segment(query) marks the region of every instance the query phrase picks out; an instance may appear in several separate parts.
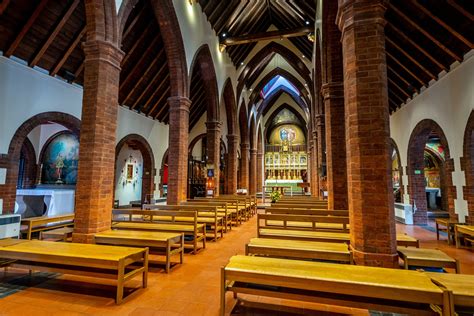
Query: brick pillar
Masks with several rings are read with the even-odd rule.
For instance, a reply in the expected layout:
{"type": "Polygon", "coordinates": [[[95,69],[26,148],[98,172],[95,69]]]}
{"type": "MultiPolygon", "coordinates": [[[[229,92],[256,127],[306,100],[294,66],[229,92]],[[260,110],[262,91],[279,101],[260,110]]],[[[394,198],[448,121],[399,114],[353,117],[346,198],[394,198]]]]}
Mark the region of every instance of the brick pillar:
{"type": "Polygon", "coordinates": [[[318,179],[318,195],[322,200],[323,196],[322,191],[321,179],[324,175],[323,170],[326,163],[325,146],[325,128],[324,115],[316,115],[317,127],[317,138],[316,136],[317,146],[316,150],[317,158],[317,163],[318,171],[317,169],[318,179]]]}
{"type": "Polygon", "coordinates": [[[235,194],[237,190],[237,184],[238,180],[237,177],[238,171],[237,173],[238,165],[238,139],[239,139],[238,135],[227,135],[228,151],[227,181],[228,194],[235,194]]]}
{"type": "Polygon", "coordinates": [[[398,259],[396,251],[396,236],[394,214],[394,204],[391,179],[391,160],[389,130],[389,120],[384,27],[386,22],[384,18],[387,2],[382,0],[339,0],[338,24],[342,34],[344,74],[344,90],[347,144],[348,180],[351,246],[355,262],[360,265],[391,267],[398,267],[398,259]]]}
{"type": "Polygon", "coordinates": [[[75,224],[73,236],[73,242],[92,243],[94,233],[110,229],[111,217],[111,211],[114,193],[114,182],[115,154],[119,80],[120,76],[120,66],[124,53],[112,44],[104,41],[96,40],[86,42],[84,46],[85,64],[82,116],[80,139],[78,174],[75,202],[75,224]]]}
{"type": "Polygon", "coordinates": [[[240,169],[241,175],[241,189],[245,189],[249,190],[249,159],[250,161],[249,152],[249,147],[250,147],[248,143],[241,143],[241,171],[240,169]]]}
{"type": "Polygon", "coordinates": [[[347,171],[346,162],[345,129],[344,106],[344,89],[342,82],[331,83],[323,84],[322,88],[322,92],[324,100],[325,110],[326,134],[326,152],[327,174],[328,200],[328,208],[338,210],[346,210],[348,205],[347,196],[347,171]]]}
{"type": "Polygon", "coordinates": [[[257,184],[256,192],[261,192],[263,191],[264,175],[264,153],[261,151],[257,151],[257,157],[256,155],[257,165],[257,172],[256,170],[257,176],[257,184]]]}
{"type": "Polygon", "coordinates": [[[250,159],[249,180],[249,193],[253,195],[256,194],[257,190],[257,149],[252,148],[251,150],[250,148],[250,159]]]}
{"type": "Polygon", "coordinates": [[[208,159],[207,163],[214,164],[215,193],[215,197],[219,195],[219,190],[220,168],[219,169],[220,161],[220,136],[221,132],[220,127],[221,123],[218,121],[212,121],[206,122],[207,132],[207,153],[208,159]]]}
{"type": "Polygon", "coordinates": [[[311,195],[314,197],[319,197],[319,178],[318,171],[319,167],[318,158],[318,143],[315,130],[314,132],[313,130],[312,137],[312,141],[310,162],[311,166],[310,172],[311,180],[311,195]]]}
{"type": "Polygon", "coordinates": [[[188,98],[182,97],[170,97],[168,100],[170,117],[169,122],[169,139],[168,170],[169,174],[167,204],[174,205],[186,200],[187,196],[187,190],[188,154],[188,142],[189,120],[189,109],[191,102],[188,98]]]}

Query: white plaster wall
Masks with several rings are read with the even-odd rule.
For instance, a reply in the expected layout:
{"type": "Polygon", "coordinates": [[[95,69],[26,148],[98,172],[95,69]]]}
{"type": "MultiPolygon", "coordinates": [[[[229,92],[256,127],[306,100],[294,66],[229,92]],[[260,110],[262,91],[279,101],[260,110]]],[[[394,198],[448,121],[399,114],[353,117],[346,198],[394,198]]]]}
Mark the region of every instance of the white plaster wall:
{"type": "Polygon", "coordinates": [[[69,84],[21,64],[13,60],[0,56],[0,154],[6,154],[11,140],[18,127],[24,122],[33,116],[43,112],[52,111],[64,112],[72,115],[80,119],[82,106],[82,88],[69,84]]]}
{"type": "MultiPolygon", "coordinates": [[[[465,177],[460,165],[460,159],[463,155],[463,141],[465,128],[470,114],[474,107],[474,53],[465,56],[465,61],[453,69],[436,82],[432,83],[430,87],[422,92],[407,104],[390,116],[391,136],[395,141],[400,151],[401,161],[404,172],[403,180],[404,192],[407,192],[408,178],[406,174],[408,145],[411,133],[417,124],[424,119],[431,119],[439,124],[447,138],[451,158],[454,159],[455,170],[452,175],[453,183],[456,187],[457,197],[455,201],[455,210],[462,221],[467,213],[467,203],[463,198],[462,188],[465,183],[465,177]]],[[[404,197],[405,203],[410,199],[406,193],[404,197]]]]}
{"type": "Polygon", "coordinates": [[[188,145],[198,136],[203,133],[206,133],[206,125],[205,125],[207,118],[207,113],[204,113],[198,121],[194,126],[190,132],[188,138],[188,145]]]}
{"type": "Polygon", "coordinates": [[[115,186],[115,194],[114,199],[119,201],[119,205],[129,205],[131,201],[136,201],[141,200],[142,188],[143,162],[143,156],[139,150],[133,150],[125,144],[120,151],[117,158],[117,167],[115,173],[115,177],[116,181],[115,186]],[[126,180],[127,172],[127,166],[130,162],[129,161],[130,155],[132,158],[132,162],[134,165],[134,177],[136,177],[136,183],[135,179],[130,182],[126,180]],[[135,174],[135,168],[138,168],[138,175],[135,174]]]}
{"type": "Polygon", "coordinates": [[[28,135],[28,137],[32,144],[35,150],[37,164],[39,161],[41,151],[43,148],[44,144],[48,141],[50,137],[57,133],[68,129],[63,126],[59,124],[53,123],[51,124],[46,124],[38,126],[31,131],[28,135]]]}

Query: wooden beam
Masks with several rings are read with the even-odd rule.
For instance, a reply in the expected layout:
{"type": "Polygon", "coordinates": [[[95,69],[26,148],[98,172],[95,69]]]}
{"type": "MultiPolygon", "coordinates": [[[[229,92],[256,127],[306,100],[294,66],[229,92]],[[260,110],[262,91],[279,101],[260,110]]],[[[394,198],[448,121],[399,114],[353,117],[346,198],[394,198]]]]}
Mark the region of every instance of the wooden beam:
{"type": "Polygon", "coordinates": [[[394,107],[396,109],[400,107],[400,105],[398,104],[389,97],[388,99],[390,104],[391,102],[394,107]]]}
{"type": "Polygon", "coordinates": [[[390,39],[391,38],[386,37],[386,41],[396,48],[398,50],[406,57],[421,69],[433,79],[437,80],[437,76],[427,69],[422,65],[414,58],[409,54],[407,53],[405,49],[402,48],[397,44],[390,39]]]}
{"type": "Polygon", "coordinates": [[[412,97],[402,88],[395,82],[389,78],[388,77],[388,82],[392,84],[394,86],[408,98],[412,97]]]}
{"type": "Polygon", "coordinates": [[[447,0],[448,4],[449,4],[465,16],[472,21],[474,20],[474,15],[473,15],[465,9],[460,5],[453,0],[447,0]]]}
{"type": "Polygon", "coordinates": [[[129,34],[135,25],[138,21],[145,10],[145,4],[141,9],[139,13],[135,16],[131,23],[127,26],[127,28],[123,33],[122,38],[122,42],[129,34]]]}
{"type": "Polygon", "coordinates": [[[147,27],[145,29],[141,34],[139,38],[137,39],[128,52],[126,52],[126,54],[124,58],[121,63],[122,66],[125,65],[128,60],[133,54],[139,44],[145,37],[150,29],[151,29],[152,23],[149,23],[147,27]]]}
{"type": "Polygon", "coordinates": [[[387,69],[390,71],[395,75],[407,85],[407,87],[412,87],[418,94],[419,92],[419,90],[415,87],[403,77],[394,70],[388,65],[387,64],[387,69]]]}
{"type": "Polygon", "coordinates": [[[220,44],[222,45],[229,46],[246,44],[260,41],[265,40],[277,39],[304,36],[314,31],[315,30],[308,27],[302,27],[300,28],[284,30],[278,30],[247,35],[235,37],[231,37],[221,41],[220,44]]]}
{"type": "Polygon", "coordinates": [[[79,34],[78,34],[72,43],[66,51],[63,56],[56,65],[50,72],[50,76],[55,76],[61,68],[71,54],[80,42],[83,37],[86,33],[86,27],[85,25],[79,34]]]}
{"type": "Polygon", "coordinates": [[[448,71],[448,67],[447,67],[443,64],[433,57],[434,56],[424,49],[399,29],[397,27],[390,23],[388,23],[389,28],[390,27],[399,35],[406,41],[408,42],[416,48],[432,61],[434,63],[439,67],[447,72],[448,71]]]}
{"type": "Polygon", "coordinates": [[[74,0],[72,4],[71,4],[66,12],[56,25],[53,31],[49,36],[46,41],[41,48],[37,53],[29,64],[30,67],[34,67],[41,59],[44,54],[56,37],[62,28],[69,19],[72,14],[80,2],[80,0],[74,0]]]}
{"type": "Polygon", "coordinates": [[[3,14],[3,13],[7,8],[10,3],[10,0],[3,0],[1,4],[0,5],[0,15],[3,14]]]}
{"type": "Polygon", "coordinates": [[[158,79],[164,69],[168,66],[166,60],[161,67],[155,74],[151,80],[149,82],[137,99],[131,108],[133,110],[140,102],[143,97],[153,85],[156,80],[157,79],[158,79]]]}
{"type": "Polygon", "coordinates": [[[394,90],[389,89],[389,95],[391,94],[393,96],[401,103],[399,104],[404,103],[405,103],[405,100],[398,95],[398,94],[393,91],[394,90]]]}
{"type": "MultiPolygon", "coordinates": [[[[156,96],[160,91],[161,88],[164,83],[165,82],[166,82],[170,75],[169,72],[168,72],[163,80],[158,87],[148,99],[142,109],[144,110],[141,112],[145,112],[145,111],[149,106],[151,102],[156,96]]],[[[147,111],[149,116],[152,112],[154,110],[156,105],[149,111],[147,111]]]]}
{"type": "MultiPolygon", "coordinates": [[[[158,101],[157,101],[153,107],[153,109],[149,112],[151,117],[153,112],[156,108],[156,107],[162,103],[164,97],[167,95],[171,88],[170,84],[162,94],[158,101]]],[[[154,119],[156,119],[166,107],[165,106],[161,108],[156,115],[153,116],[154,119]]]]}
{"type": "Polygon", "coordinates": [[[436,16],[430,11],[425,7],[418,2],[418,0],[413,1],[413,3],[416,7],[431,18],[457,38],[459,40],[466,44],[469,48],[473,49],[474,47],[473,43],[461,34],[452,28],[452,27],[436,16]]]}
{"type": "Polygon", "coordinates": [[[425,82],[421,79],[409,69],[404,65],[401,62],[388,52],[386,52],[386,55],[390,57],[393,60],[401,67],[420,83],[423,85],[421,86],[426,86],[425,82]]]}
{"type": "Polygon", "coordinates": [[[428,38],[442,49],[456,60],[460,62],[462,61],[462,58],[447,47],[444,45],[428,32],[421,27],[415,22],[401,11],[397,8],[390,1],[390,8],[394,11],[400,16],[402,17],[417,30],[421,33],[428,38]]]}
{"type": "Polygon", "coordinates": [[[4,55],[6,57],[10,57],[14,52],[24,37],[36,20],[46,5],[48,1],[49,0],[42,0],[35,9],[31,16],[30,17],[16,37],[13,42],[12,42],[4,55]]]}
{"type": "Polygon", "coordinates": [[[83,61],[82,63],[75,72],[74,74],[74,78],[72,82],[75,82],[84,69],[85,62],[83,61]]]}
{"type": "MultiPolygon", "coordinates": [[[[120,91],[130,79],[133,76],[131,76],[136,70],[143,60],[144,59],[140,59],[126,76],[123,81],[121,81],[119,88],[120,91]]],[[[150,43],[146,50],[140,55],[143,57],[144,57],[149,54],[159,37],[160,36],[155,36],[155,37],[152,42],[153,43],[150,43]]],[[[129,56],[128,53],[127,56],[129,56]]]]}

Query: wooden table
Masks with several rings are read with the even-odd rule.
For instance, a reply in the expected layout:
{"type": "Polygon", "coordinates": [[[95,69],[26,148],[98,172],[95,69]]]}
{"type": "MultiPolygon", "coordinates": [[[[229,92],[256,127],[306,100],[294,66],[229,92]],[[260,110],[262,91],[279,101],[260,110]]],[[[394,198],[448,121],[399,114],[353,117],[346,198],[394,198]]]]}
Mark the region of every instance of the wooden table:
{"type": "Polygon", "coordinates": [[[180,263],[183,264],[184,242],[184,235],[181,233],[153,232],[147,231],[114,230],[110,230],[95,234],[94,239],[96,244],[103,244],[123,246],[144,247],[166,249],[164,254],[166,258],[165,267],[166,274],[169,272],[171,265],[171,255],[180,254],[180,263]]]}
{"type": "Polygon", "coordinates": [[[448,245],[450,245],[452,239],[454,243],[454,228],[456,224],[459,224],[459,222],[455,220],[451,220],[448,218],[437,218],[436,220],[435,218],[436,228],[437,240],[439,240],[439,232],[442,231],[447,233],[448,237],[448,245]]]}
{"type": "Polygon", "coordinates": [[[115,279],[117,283],[116,303],[119,304],[123,301],[124,287],[125,282],[142,273],[142,287],[147,288],[148,264],[148,249],[87,244],[53,242],[33,240],[31,241],[25,241],[0,247],[0,258],[18,260],[11,265],[14,267],[31,270],[37,270],[50,271],[66,274],[74,274],[84,276],[115,279]],[[136,263],[140,267],[133,267],[136,263]]]}
{"type": "Polygon", "coordinates": [[[455,225],[454,231],[455,233],[455,237],[456,247],[459,248],[461,247],[460,239],[461,235],[464,235],[465,240],[466,240],[472,244],[474,244],[474,225],[455,225]]]}
{"type": "Polygon", "coordinates": [[[411,266],[425,267],[446,268],[451,268],[455,269],[456,273],[460,273],[460,266],[458,260],[454,259],[450,257],[445,253],[439,250],[435,249],[431,249],[408,247],[398,247],[397,250],[400,257],[404,263],[404,268],[407,269],[411,266]]]}
{"type": "Polygon", "coordinates": [[[27,226],[25,230],[23,228],[21,232],[26,232],[26,239],[30,240],[33,232],[37,232],[46,230],[51,229],[69,226],[73,225],[74,214],[63,214],[65,215],[51,216],[43,216],[37,217],[25,218],[21,220],[21,225],[27,226]]]}
{"type": "Polygon", "coordinates": [[[246,246],[246,255],[252,255],[250,254],[274,257],[281,257],[297,259],[311,259],[333,261],[338,262],[353,263],[352,255],[348,248],[347,244],[339,243],[334,243],[307,241],[301,241],[277,239],[256,238],[252,238],[246,246]]]}
{"type": "Polygon", "coordinates": [[[52,230],[42,231],[41,230],[39,239],[42,240],[49,238],[50,238],[65,242],[70,238],[72,237],[73,232],[73,228],[71,227],[62,227],[60,228],[54,229],[52,230]]]}
{"type": "Polygon", "coordinates": [[[474,275],[457,274],[443,273],[425,273],[430,277],[434,283],[438,284],[453,292],[453,298],[454,302],[455,310],[462,310],[462,307],[470,307],[470,312],[473,313],[474,305],[474,275]]]}
{"type": "Polygon", "coordinates": [[[293,260],[247,256],[233,256],[227,266],[221,269],[221,315],[225,315],[226,291],[233,291],[235,296],[240,293],[289,299],[299,301],[307,301],[322,304],[345,306],[414,315],[433,315],[431,308],[435,306],[442,311],[444,315],[453,315],[450,292],[435,285],[425,273],[416,271],[390,269],[373,267],[293,260]]]}

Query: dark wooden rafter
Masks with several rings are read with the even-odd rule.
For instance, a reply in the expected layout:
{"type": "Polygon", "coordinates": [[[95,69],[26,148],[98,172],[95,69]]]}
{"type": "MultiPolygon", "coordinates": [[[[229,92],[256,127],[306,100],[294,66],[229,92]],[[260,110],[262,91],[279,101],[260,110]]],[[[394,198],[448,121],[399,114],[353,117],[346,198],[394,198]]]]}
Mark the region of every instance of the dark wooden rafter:
{"type": "Polygon", "coordinates": [[[30,16],[28,20],[24,25],[22,29],[15,38],[14,40],[4,54],[5,57],[10,57],[15,51],[21,42],[24,37],[28,32],[39,16],[48,2],[48,0],[41,0],[41,1],[35,9],[31,16],[30,16]]]}
{"type": "Polygon", "coordinates": [[[73,78],[72,82],[76,82],[78,78],[83,71],[84,69],[84,65],[85,65],[83,61],[81,64],[74,73],[74,80],[73,78]]]}
{"type": "Polygon", "coordinates": [[[145,7],[147,6],[143,6],[140,11],[134,18],[127,26],[127,27],[124,31],[122,37],[122,39],[126,39],[129,35],[131,31],[137,23],[142,17],[142,16],[145,11],[145,7]]]}
{"type": "MultiPolygon", "coordinates": [[[[170,74],[168,72],[161,82],[146,102],[143,108],[151,116],[155,110],[161,103],[162,98],[167,94],[163,93],[158,101],[154,104],[152,108],[150,110],[149,108],[153,99],[161,92],[161,90],[165,83],[169,83],[168,79],[169,79],[170,74]]],[[[168,92],[170,88],[169,84],[168,84],[166,92],[168,92]]]]}
{"type": "Polygon", "coordinates": [[[459,12],[469,19],[469,20],[474,21],[474,15],[469,12],[460,5],[453,0],[447,0],[448,4],[450,5],[454,8],[459,12]]]}
{"type": "Polygon", "coordinates": [[[431,34],[414,21],[408,16],[394,5],[393,2],[390,2],[390,9],[393,10],[396,14],[400,16],[406,21],[414,28],[437,45],[442,49],[448,54],[456,60],[460,62],[462,61],[462,57],[457,54],[454,52],[452,50],[442,43],[431,34]]]}
{"type": "Polygon", "coordinates": [[[387,65],[387,68],[389,72],[390,72],[402,81],[407,85],[407,88],[411,87],[415,92],[419,93],[419,89],[418,89],[415,87],[402,76],[392,68],[391,69],[390,65],[387,65]]]}
{"type": "Polygon", "coordinates": [[[386,53],[387,57],[388,57],[396,63],[414,78],[423,86],[427,86],[427,83],[423,80],[417,75],[407,67],[395,57],[390,53],[387,51],[386,53]]]}
{"type": "Polygon", "coordinates": [[[149,23],[145,29],[134,43],[123,59],[121,64],[124,65],[125,65],[134,53],[138,46],[140,44],[150,31],[152,27],[152,23],[149,23]]]}
{"type": "Polygon", "coordinates": [[[6,10],[10,3],[10,0],[3,0],[1,4],[0,5],[0,15],[2,15],[5,10],[6,10]]]}
{"type": "Polygon", "coordinates": [[[57,62],[53,69],[49,72],[51,76],[55,76],[64,64],[69,57],[70,55],[80,42],[86,33],[86,26],[84,26],[80,32],[76,37],[63,55],[61,59],[57,62]]]}
{"type": "MultiPolygon", "coordinates": [[[[131,107],[132,110],[136,108],[136,107],[140,102],[141,100],[148,92],[153,86],[154,84],[160,77],[167,68],[168,64],[166,62],[161,65],[161,66],[159,70],[157,71],[153,77],[148,83],[138,97],[131,107]]],[[[160,53],[164,51],[162,50],[161,49],[160,53]]]]}
{"type": "Polygon", "coordinates": [[[436,79],[437,77],[433,72],[429,70],[420,63],[417,59],[413,57],[404,49],[390,39],[391,38],[386,37],[386,42],[387,42],[394,47],[402,54],[417,66],[421,69],[433,79],[436,79]]]}
{"type": "Polygon", "coordinates": [[[56,37],[68,20],[80,2],[80,0],[74,0],[68,8],[62,17],[57,23],[53,30],[44,43],[40,49],[32,59],[30,63],[29,62],[30,67],[34,67],[40,61],[44,54],[56,37]]]}
{"type": "Polygon", "coordinates": [[[447,30],[448,31],[456,38],[461,41],[465,44],[471,49],[473,49],[474,47],[473,43],[461,34],[458,32],[448,24],[434,14],[424,6],[419,3],[418,0],[414,0],[413,3],[417,8],[447,30]]]}
{"type": "Polygon", "coordinates": [[[279,30],[259,33],[246,35],[235,37],[228,38],[219,42],[222,44],[227,46],[236,45],[246,44],[260,41],[264,40],[279,39],[292,37],[305,36],[310,33],[314,31],[314,29],[307,27],[300,27],[295,29],[279,30]]]}
{"type": "Polygon", "coordinates": [[[397,90],[401,92],[408,98],[412,97],[410,95],[410,94],[405,91],[406,90],[402,88],[395,82],[389,77],[388,79],[388,83],[392,85],[397,88],[397,90]]]}
{"type": "Polygon", "coordinates": [[[389,22],[389,23],[386,24],[397,33],[397,35],[401,36],[404,40],[408,42],[417,49],[421,52],[429,59],[434,63],[440,68],[446,71],[448,71],[448,67],[440,62],[429,52],[426,50],[404,33],[398,28],[389,22]]]}
{"type": "Polygon", "coordinates": [[[154,119],[160,118],[164,110],[169,108],[166,101],[165,97],[168,96],[170,89],[170,88],[169,84],[164,92],[160,97],[155,104],[153,108],[150,112],[151,114],[159,105],[163,104],[163,106],[159,108],[159,110],[156,115],[152,116],[154,117],[154,119]]]}

